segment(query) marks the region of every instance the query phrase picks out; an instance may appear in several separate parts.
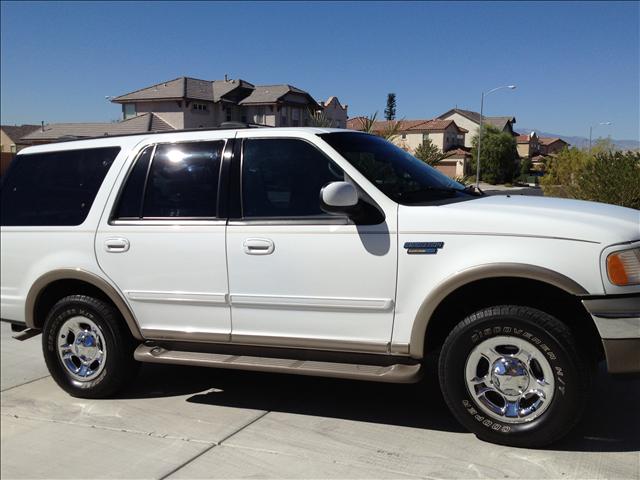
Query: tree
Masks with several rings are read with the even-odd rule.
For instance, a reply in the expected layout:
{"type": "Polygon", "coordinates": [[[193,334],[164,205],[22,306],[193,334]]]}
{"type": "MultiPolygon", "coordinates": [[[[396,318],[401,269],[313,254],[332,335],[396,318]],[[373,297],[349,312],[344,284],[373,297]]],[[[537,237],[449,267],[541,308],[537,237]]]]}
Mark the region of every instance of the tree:
{"type": "Polygon", "coordinates": [[[520,165],[520,178],[524,181],[531,171],[533,164],[530,158],[525,158],[521,160],[520,165]]]}
{"type": "MultiPolygon", "coordinates": [[[[482,136],[480,166],[481,179],[491,184],[512,182],[515,171],[515,163],[518,158],[517,147],[515,139],[510,133],[501,131],[494,127],[489,125],[483,126],[482,136]]],[[[472,141],[472,167],[474,171],[476,170],[478,137],[476,134],[472,141]]]]}
{"type": "Polygon", "coordinates": [[[618,151],[614,152],[599,152],[586,165],[576,178],[577,185],[575,198],[613,204],[636,209],[640,209],[640,153],[631,151],[625,152],[618,151]]]}
{"type": "Polygon", "coordinates": [[[389,93],[387,97],[387,104],[384,112],[385,116],[385,119],[390,121],[395,120],[396,114],[396,93],[389,93]]]}
{"type": "Polygon", "coordinates": [[[377,117],[378,111],[373,114],[365,117],[359,117],[360,123],[358,130],[361,131],[377,135],[387,140],[392,141],[400,134],[402,124],[402,120],[397,121],[393,120],[388,122],[377,122],[377,117]],[[376,130],[376,127],[380,125],[380,123],[384,123],[382,130],[376,130]]]}
{"type": "Polygon", "coordinates": [[[335,122],[327,116],[323,110],[315,111],[316,112],[310,111],[309,114],[309,126],[314,127],[327,127],[331,128],[335,126],[335,122]]]}
{"type": "Polygon", "coordinates": [[[436,145],[434,145],[431,139],[427,138],[417,147],[414,153],[415,157],[433,167],[451,155],[447,153],[443,153],[436,145]]]}
{"type": "Polygon", "coordinates": [[[576,148],[566,149],[561,152],[550,161],[545,174],[540,181],[545,195],[594,201],[614,204],[631,208],[640,209],[640,153],[634,152],[609,151],[609,145],[603,145],[603,148],[592,148],[591,154],[586,150],[576,148]]]}

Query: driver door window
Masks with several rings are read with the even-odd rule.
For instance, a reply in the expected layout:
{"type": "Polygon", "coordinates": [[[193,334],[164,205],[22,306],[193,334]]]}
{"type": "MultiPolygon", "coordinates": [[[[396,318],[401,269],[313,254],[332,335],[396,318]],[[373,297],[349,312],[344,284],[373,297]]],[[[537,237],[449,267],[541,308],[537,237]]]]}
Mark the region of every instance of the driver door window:
{"type": "Polygon", "coordinates": [[[277,218],[329,216],[320,209],[319,195],[322,188],[329,183],[344,180],[344,173],[339,167],[321,152],[305,141],[292,139],[248,139],[244,141],[242,165],[242,209],[244,218],[277,218]]]}

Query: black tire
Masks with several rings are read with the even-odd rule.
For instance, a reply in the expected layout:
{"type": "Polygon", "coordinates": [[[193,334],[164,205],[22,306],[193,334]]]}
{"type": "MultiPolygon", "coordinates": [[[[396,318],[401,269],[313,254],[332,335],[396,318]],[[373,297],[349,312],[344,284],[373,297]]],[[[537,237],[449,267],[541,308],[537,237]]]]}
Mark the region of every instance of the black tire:
{"type": "Polygon", "coordinates": [[[80,295],[72,295],[59,300],[50,310],[45,321],[42,338],[42,344],[46,365],[56,383],[72,396],[83,398],[107,398],[120,390],[136,376],[139,364],[132,358],[136,344],[118,311],[110,304],[92,297],[80,295]],[[63,363],[58,352],[58,336],[61,328],[68,319],[79,316],[87,318],[95,324],[103,337],[107,353],[102,370],[99,375],[88,381],[80,381],[72,377],[63,363]]]}
{"type": "Polygon", "coordinates": [[[459,422],[482,440],[499,444],[520,447],[540,447],[553,443],[565,435],[578,423],[585,408],[591,380],[589,363],[577,346],[567,326],[556,318],[542,311],[522,306],[502,305],[483,309],[468,316],[453,329],[444,343],[439,360],[439,379],[445,401],[459,422]],[[475,396],[471,394],[465,378],[467,360],[476,346],[487,340],[499,336],[515,337],[529,342],[548,363],[553,371],[553,397],[544,411],[527,423],[508,423],[487,414],[480,406],[475,396]]]}

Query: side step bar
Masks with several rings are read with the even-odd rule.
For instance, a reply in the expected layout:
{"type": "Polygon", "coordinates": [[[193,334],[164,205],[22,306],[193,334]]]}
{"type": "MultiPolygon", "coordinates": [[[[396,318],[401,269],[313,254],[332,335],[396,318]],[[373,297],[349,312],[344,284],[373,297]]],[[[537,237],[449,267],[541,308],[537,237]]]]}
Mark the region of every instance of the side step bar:
{"type": "Polygon", "coordinates": [[[393,383],[415,383],[421,379],[421,364],[397,364],[385,366],[342,363],[249,356],[169,350],[159,346],[150,346],[142,344],[134,351],[134,358],[138,361],[150,363],[159,363],[257,371],[363,380],[393,383]]]}

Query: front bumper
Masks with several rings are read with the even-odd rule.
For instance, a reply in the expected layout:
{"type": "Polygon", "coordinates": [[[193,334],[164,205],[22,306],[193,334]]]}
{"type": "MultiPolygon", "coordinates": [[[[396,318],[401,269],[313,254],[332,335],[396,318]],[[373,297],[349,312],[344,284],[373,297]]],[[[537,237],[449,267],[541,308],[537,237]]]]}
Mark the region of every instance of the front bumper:
{"type": "Polygon", "coordinates": [[[613,373],[640,373],[640,293],[629,295],[615,295],[589,298],[583,300],[583,304],[592,317],[601,337],[606,357],[608,372],[613,373]]]}

